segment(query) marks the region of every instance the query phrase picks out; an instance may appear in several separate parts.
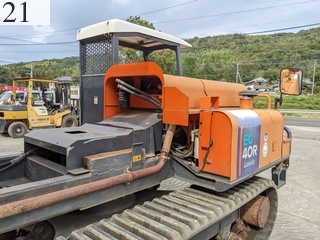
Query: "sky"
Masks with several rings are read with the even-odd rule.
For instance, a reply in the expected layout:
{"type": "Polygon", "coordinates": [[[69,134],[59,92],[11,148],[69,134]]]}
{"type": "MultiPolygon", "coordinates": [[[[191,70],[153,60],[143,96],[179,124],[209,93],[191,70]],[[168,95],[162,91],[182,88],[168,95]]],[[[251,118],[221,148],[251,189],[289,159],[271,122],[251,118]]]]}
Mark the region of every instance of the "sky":
{"type": "MultiPolygon", "coordinates": [[[[0,65],[22,62],[38,61],[38,60],[79,56],[79,44],[76,40],[77,29],[111,19],[120,19],[125,20],[131,16],[138,16],[142,19],[154,24],[156,29],[183,39],[239,33],[248,34],[271,34],[283,32],[295,32],[320,27],[320,0],[197,0],[81,0],[50,0],[50,25],[22,26],[11,26],[0,25],[0,65]]],[[[6,0],[0,0],[0,9],[2,4],[6,0]]],[[[33,0],[24,0],[28,2],[33,0]]]]}

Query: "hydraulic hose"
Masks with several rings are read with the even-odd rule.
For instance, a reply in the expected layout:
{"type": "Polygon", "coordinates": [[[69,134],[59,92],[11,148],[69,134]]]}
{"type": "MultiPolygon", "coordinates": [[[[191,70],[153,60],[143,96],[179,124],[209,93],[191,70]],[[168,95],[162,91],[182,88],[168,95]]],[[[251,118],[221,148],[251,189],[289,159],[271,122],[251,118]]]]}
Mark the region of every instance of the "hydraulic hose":
{"type": "Polygon", "coordinates": [[[14,158],[9,161],[0,164],[0,173],[3,172],[8,169],[16,165],[26,159],[26,157],[30,155],[32,153],[38,149],[39,148],[34,148],[30,150],[25,153],[24,153],[19,156],[14,158]]]}
{"type": "Polygon", "coordinates": [[[120,79],[116,79],[116,82],[126,87],[131,90],[147,97],[151,99],[156,102],[161,106],[161,104],[159,100],[153,96],[149,94],[146,93],[146,92],[139,90],[141,89],[136,88],[129,84],[125,82],[120,79]]]}
{"type": "Polygon", "coordinates": [[[120,84],[118,84],[118,88],[122,89],[122,90],[131,94],[147,101],[155,105],[159,108],[161,108],[161,104],[160,103],[153,100],[154,99],[149,98],[144,95],[139,94],[131,90],[120,84]]]}
{"type": "Polygon", "coordinates": [[[131,182],[135,180],[155,174],[159,172],[164,166],[169,158],[169,154],[172,142],[176,127],[176,125],[169,125],[167,130],[162,149],[158,163],[154,166],[132,172],[128,172],[120,175],[97,181],[84,184],[66,189],[45,194],[5,204],[0,206],[0,219],[21,213],[52,205],[70,199],[82,196],[83,195],[106,189],[114,186],[131,182]]]}
{"type": "Polygon", "coordinates": [[[180,147],[176,148],[172,147],[172,154],[178,157],[183,158],[189,157],[193,154],[194,142],[191,142],[190,146],[188,150],[187,149],[186,150],[187,146],[183,146],[184,150],[182,150],[182,147],[180,147]]]}

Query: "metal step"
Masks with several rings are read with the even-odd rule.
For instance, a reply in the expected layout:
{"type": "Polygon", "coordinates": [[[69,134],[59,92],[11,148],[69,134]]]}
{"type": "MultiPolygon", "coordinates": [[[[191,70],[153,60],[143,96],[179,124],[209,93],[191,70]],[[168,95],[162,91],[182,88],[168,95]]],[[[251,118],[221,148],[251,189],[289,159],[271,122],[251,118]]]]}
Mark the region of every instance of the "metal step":
{"type": "MultiPolygon", "coordinates": [[[[59,237],[58,240],[80,240],[127,239],[172,239],[176,240],[181,239],[190,239],[200,233],[207,228],[211,228],[217,223],[261,193],[270,188],[275,191],[274,183],[271,180],[255,177],[223,193],[209,193],[199,190],[193,189],[188,187],[182,190],[178,190],[151,201],[146,202],[140,206],[136,206],[132,209],[123,211],[123,213],[114,215],[109,220],[103,219],[98,223],[87,226],[84,231],[77,230],[72,232],[69,238],[59,237]]],[[[276,206],[277,200],[271,200],[276,206]]]]}

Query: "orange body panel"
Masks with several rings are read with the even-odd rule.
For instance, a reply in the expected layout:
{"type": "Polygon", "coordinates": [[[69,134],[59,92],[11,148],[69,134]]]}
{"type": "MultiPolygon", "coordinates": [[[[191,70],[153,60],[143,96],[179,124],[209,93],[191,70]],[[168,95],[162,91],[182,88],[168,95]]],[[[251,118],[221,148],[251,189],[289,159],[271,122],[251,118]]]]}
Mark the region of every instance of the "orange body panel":
{"type": "Polygon", "coordinates": [[[200,116],[199,139],[199,166],[203,171],[227,177],[231,177],[232,173],[231,167],[235,165],[231,161],[235,161],[237,145],[237,139],[236,137],[238,133],[237,124],[230,113],[217,110],[212,111],[205,111],[201,112],[200,116]]]}
{"type": "MultiPolygon", "coordinates": [[[[107,119],[125,110],[118,107],[118,94],[116,78],[126,79],[130,81],[135,88],[141,88],[141,84],[144,82],[152,84],[152,87],[157,87],[160,83],[160,88],[163,84],[164,80],[162,71],[160,67],[154,63],[150,62],[145,62],[141,63],[123,64],[115,65],[111,66],[106,73],[104,80],[104,119],[107,119]]],[[[130,96],[130,104],[132,107],[145,108],[155,108],[155,106],[134,96],[130,96]]],[[[159,89],[159,93],[154,95],[161,99],[161,89],[159,89]]]]}
{"type": "MultiPolygon", "coordinates": [[[[105,120],[125,110],[118,107],[118,91],[116,79],[118,78],[135,87],[155,97],[161,101],[162,115],[163,124],[171,124],[183,126],[186,136],[185,140],[190,142],[191,136],[190,131],[199,128],[199,148],[194,150],[198,153],[197,167],[205,172],[225,177],[232,181],[252,175],[261,168],[289,155],[290,149],[290,141],[283,139],[284,120],[280,112],[270,109],[252,110],[252,99],[241,99],[238,95],[240,91],[246,90],[245,86],[240,84],[221,82],[168,75],[164,75],[157,64],[149,62],[118,65],[111,66],[105,75],[105,99],[104,114],[105,120]]],[[[130,108],[139,109],[156,109],[157,107],[151,103],[135,96],[130,95],[130,108]]]]}
{"type": "Polygon", "coordinates": [[[269,164],[276,160],[280,159],[282,156],[282,142],[283,136],[284,120],[282,115],[279,111],[273,110],[266,110],[256,109],[255,112],[259,115],[261,123],[261,131],[260,146],[261,146],[259,167],[260,168],[269,164]]]}
{"type": "Polygon", "coordinates": [[[207,96],[214,97],[213,106],[212,107],[240,107],[240,99],[238,95],[239,92],[246,89],[245,85],[232,83],[190,78],[178,76],[164,75],[163,100],[162,104],[163,108],[163,119],[164,123],[186,126],[189,124],[188,115],[194,113],[192,110],[198,110],[198,114],[200,111],[200,99],[207,96]],[[172,108],[172,102],[180,101],[178,99],[184,97],[184,104],[187,99],[187,107],[186,104],[172,108]],[[184,121],[178,122],[177,120],[180,114],[185,114],[184,121]],[[179,91],[179,96],[176,92],[171,90],[173,87],[179,91]]]}
{"type": "MultiPolygon", "coordinates": [[[[123,109],[118,108],[118,98],[116,78],[124,79],[132,83],[132,85],[140,89],[144,82],[149,81],[148,83],[155,85],[160,85],[158,94],[154,94],[162,101],[163,117],[163,122],[167,124],[173,124],[185,126],[189,126],[189,114],[200,113],[200,101],[201,97],[215,97],[214,102],[218,103],[213,107],[239,107],[240,103],[239,92],[246,89],[245,85],[232,83],[182,77],[183,76],[164,75],[159,66],[151,62],[142,62],[144,63],[121,64],[111,66],[106,73],[104,81],[105,89],[104,99],[105,97],[104,118],[106,119],[115,115],[123,111],[123,109]]],[[[131,96],[130,106],[141,108],[155,108],[152,104],[131,96]]]]}
{"type": "Polygon", "coordinates": [[[282,157],[285,157],[290,155],[291,147],[291,139],[289,138],[285,138],[282,143],[282,157]]]}
{"type": "Polygon", "coordinates": [[[200,145],[199,154],[199,167],[203,166],[203,171],[230,178],[231,181],[244,177],[267,165],[281,158],[282,152],[283,117],[278,111],[274,110],[213,110],[201,112],[200,117],[200,133],[199,141],[200,145]],[[209,144],[210,140],[212,143],[211,149],[209,144]]]}

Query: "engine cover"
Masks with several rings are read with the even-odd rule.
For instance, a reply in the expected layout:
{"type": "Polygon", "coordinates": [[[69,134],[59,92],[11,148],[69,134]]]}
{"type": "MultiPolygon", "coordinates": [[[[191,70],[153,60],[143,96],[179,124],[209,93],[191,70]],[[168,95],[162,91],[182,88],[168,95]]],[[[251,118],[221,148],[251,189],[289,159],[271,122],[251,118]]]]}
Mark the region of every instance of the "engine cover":
{"type": "Polygon", "coordinates": [[[230,178],[230,182],[247,176],[253,173],[259,169],[281,158],[282,154],[283,116],[278,111],[269,109],[267,110],[245,110],[240,109],[236,110],[222,110],[204,111],[200,113],[199,142],[199,168],[206,172],[230,178]]]}

